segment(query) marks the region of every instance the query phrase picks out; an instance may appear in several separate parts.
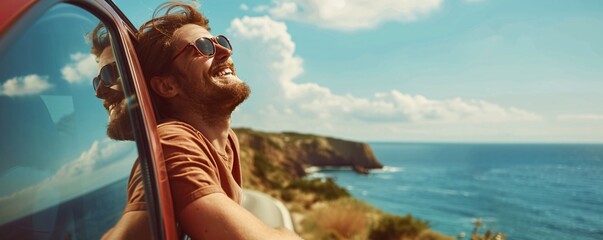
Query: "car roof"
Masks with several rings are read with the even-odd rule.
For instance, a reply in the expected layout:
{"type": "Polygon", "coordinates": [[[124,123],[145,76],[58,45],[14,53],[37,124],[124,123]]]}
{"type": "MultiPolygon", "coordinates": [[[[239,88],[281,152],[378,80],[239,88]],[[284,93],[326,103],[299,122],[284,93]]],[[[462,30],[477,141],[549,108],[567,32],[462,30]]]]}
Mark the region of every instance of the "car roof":
{"type": "Polygon", "coordinates": [[[28,9],[37,1],[33,0],[7,0],[5,1],[0,1],[0,35],[2,35],[12,24],[16,19],[28,9]]]}

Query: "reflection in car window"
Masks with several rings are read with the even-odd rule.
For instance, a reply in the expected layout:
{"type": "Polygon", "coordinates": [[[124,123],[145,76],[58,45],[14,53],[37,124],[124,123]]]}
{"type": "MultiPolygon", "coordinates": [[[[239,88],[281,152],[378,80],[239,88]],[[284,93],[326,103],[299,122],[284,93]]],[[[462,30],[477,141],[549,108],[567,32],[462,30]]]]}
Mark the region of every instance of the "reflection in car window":
{"type": "Polygon", "coordinates": [[[99,239],[119,218],[125,204],[126,194],[125,190],[129,170],[137,156],[134,142],[110,140],[106,134],[108,118],[107,112],[91,86],[92,79],[98,74],[98,66],[95,56],[90,52],[91,44],[86,39],[86,34],[91,32],[100,21],[88,12],[74,6],[63,4],[51,8],[0,56],[0,108],[3,112],[0,121],[2,133],[0,137],[0,203],[0,237],[8,239],[99,239]]]}

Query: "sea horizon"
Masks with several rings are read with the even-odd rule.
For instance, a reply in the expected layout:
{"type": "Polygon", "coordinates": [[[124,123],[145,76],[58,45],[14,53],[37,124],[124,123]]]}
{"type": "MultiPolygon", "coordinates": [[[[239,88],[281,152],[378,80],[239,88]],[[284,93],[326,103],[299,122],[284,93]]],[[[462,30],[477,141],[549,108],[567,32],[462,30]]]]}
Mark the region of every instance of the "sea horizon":
{"type": "Polygon", "coordinates": [[[347,189],[352,195],[388,213],[402,215],[411,214],[415,217],[429,222],[433,230],[455,237],[464,232],[468,237],[473,229],[475,220],[479,218],[487,229],[507,235],[507,239],[535,240],[540,239],[575,239],[594,240],[603,238],[603,191],[597,187],[603,185],[603,143],[493,143],[369,142],[378,160],[384,165],[383,169],[370,170],[369,175],[360,175],[346,169],[310,172],[309,177],[332,177],[339,186],[347,189]]]}
{"type": "Polygon", "coordinates": [[[390,141],[386,140],[374,140],[369,141],[364,141],[364,143],[370,144],[472,144],[481,145],[479,144],[488,145],[498,144],[503,145],[603,145],[603,139],[599,142],[595,141],[586,141],[582,142],[578,141],[519,141],[515,142],[503,141],[434,141],[416,141],[408,140],[410,141],[398,140],[394,140],[390,141]]]}

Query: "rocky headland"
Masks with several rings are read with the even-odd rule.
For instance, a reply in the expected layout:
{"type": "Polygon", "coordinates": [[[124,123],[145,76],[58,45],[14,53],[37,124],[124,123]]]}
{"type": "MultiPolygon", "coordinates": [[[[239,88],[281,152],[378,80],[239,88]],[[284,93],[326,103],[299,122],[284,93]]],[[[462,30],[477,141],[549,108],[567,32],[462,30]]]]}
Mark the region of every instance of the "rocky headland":
{"type": "Polygon", "coordinates": [[[243,158],[252,158],[257,155],[262,155],[270,159],[271,163],[281,166],[295,177],[302,177],[306,174],[304,170],[309,167],[349,167],[354,170],[359,171],[366,172],[366,170],[382,168],[383,166],[376,158],[368,144],[327,137],[289,132],[277,133],[269,133],[251,130],[251,129],[240,128],[235,130],[241,145],[243,158]]]}
{"type": "Polygon", "coordinates": [[[262,191],[284,202],[291,212],[297,232],[305,239],[444,239],[454,239],[429,230],[429,224],[410,215],[403,216],[391,215],[354,198],[344,189],[336,185],[332,179],[305,179],[306,169],[313,167],[323,168],[330,167],[348,167],[360,174],[369,174],[371,169],[378,169],[384,166],[376,159],[369,144],[328,137],[290,132],[272,133],[257,131],[246,128],[234,129],[241,145],[240,153],[243,175],[243,187],[262,191]]]}

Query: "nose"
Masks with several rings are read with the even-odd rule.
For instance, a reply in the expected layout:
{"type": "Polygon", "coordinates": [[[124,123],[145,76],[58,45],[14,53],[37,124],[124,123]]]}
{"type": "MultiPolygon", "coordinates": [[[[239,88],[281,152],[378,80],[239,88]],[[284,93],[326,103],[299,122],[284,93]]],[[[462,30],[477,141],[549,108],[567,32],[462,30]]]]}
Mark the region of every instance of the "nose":
{"type": "Polygon", "coordinates": [[[226,61],[232,54],[232,50],[229,49],[219,44],[218,43],[214,38],[213,40],[215,44],[216,51],[214,57],[216,60],[221,61],[226,61]]]}
{"type": "Polygon", "coordinates": [[[107,99],[111,94],[115,94],[120,92],[122,91],[121,84],[121,78],[117,78],[117,83],[108,87],[103,84],[104,83],[99,82],[99,85],[96,90],[95,96],[100,99],[107,99]]]}
{"type": "Polygon", "coordinates": [[[95,96],[100,99],[105,99],[107,95],[108,91],[107,93],[108,88],[106,87],[99,81],[98,85],[96,89],[95,96]]]}

